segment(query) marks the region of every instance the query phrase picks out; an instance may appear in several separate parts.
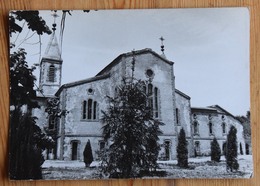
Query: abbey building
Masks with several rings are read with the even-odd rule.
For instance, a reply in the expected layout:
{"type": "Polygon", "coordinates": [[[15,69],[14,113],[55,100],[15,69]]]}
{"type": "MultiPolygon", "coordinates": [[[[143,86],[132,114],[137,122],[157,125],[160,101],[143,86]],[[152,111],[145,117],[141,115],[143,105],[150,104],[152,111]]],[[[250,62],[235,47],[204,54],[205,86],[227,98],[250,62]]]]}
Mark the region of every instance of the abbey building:
{"type": "Polygon", "coordinates": [[[121,84],[123,77],[132,77],[133,57],[135,60],[134,78],[146,81],[146,90],[152,96],[153,117],[165,123],[161,128],[163,134],[159,136],[161,149],[159,156],[159,160],[171,160],[176,158],[176,150],[178,133],[182,127],[185,130],[188,143],[189,156],[210,155],[210,144],[214,137],[216,137],[222,149],[222,154],[225,149],[225,143],[230,126],[235,126],[237,130],[238,148],[238,154],[245,154],[249,148],[245,142],[243,134],[243,126],[233,115],[220,106],[216,105],[201,108],[191,107],[191,98],[187,95],[175,87],[174,63],[166,58],[165,55],[160,55],[150,49],[145,49],[121,54],[100,71],[96,76],[67,84],[61,85],[62,65],[63,61],[61,55],[58,43],[54,31],[41,62],[40,71],[38,101],[41,108],[33,110],[33,115],[38,118],[37,123],[44,130],[53,135],[56,143],[56,147],[45,152],[45,159],[76,160],[83,160],[83,151],[88,140],[90,140],[93,155],[96,160],[100,158],[99,153],[107,144],[103,141],[102,132],[102,124],[100,120],[103,111],[107,109],[108,103],[105,96],[114,96],[116,92],[117,86],[121,84]],[[50,116],[45,112],[47,98],[58,97],[59,101],[59,108],[67,113],[58,118],[50,116]]]}

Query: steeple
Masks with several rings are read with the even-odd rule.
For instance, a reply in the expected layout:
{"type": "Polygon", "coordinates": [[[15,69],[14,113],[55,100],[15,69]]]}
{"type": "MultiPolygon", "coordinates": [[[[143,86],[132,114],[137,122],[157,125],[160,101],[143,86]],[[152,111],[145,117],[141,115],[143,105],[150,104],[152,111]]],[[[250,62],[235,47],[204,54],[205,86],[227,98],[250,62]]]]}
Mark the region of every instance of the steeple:
{"type": "Polygon", "coordinates": [[[54,30],[53,33],[52,32],[51,37],[48,44],[44,54],[43,57],[43,58],[52,59],[58,60],[62,60],[61,57],[61,53],[58,43],[57,38],[54,30]]]}
{"type": "Polygon", "coordinates": [[[61,51],[57,40],[55,30],[56,32],[56,25],[55,21],[58,16],[54,10],[54,14],[51,15],[55,18],[54,19],[53,28],[52,29],[53,31],[44,54],[41,60],[40,67],[39,91],[38,96],[53,97],[61,85],[62,61],[63,62],[62,58],[61,57],[61,51]]]}
{"type": "Polygon", "coordinates": [[[44,54],[43,57],[44,58],[60,60],[62,60],[61,57],[61,53],[58,43],[57,38],[55,33],[56,29],[56,19],[58,16],[55,10],[54,13],[52,15],[54,18],[54,23],[52,24],[53,28],[52,27],[53,33],[52,31],[51,37],[48,44],[44,54]]]}

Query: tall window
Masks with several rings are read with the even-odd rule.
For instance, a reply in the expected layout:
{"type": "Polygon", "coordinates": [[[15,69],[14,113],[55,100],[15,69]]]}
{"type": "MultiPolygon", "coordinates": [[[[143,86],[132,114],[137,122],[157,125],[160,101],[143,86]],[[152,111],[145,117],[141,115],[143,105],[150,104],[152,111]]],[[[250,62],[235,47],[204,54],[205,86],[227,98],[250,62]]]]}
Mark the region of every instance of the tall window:
{"type": "Polygon", "coordinates": [[[209,123],[209,134],[212,135],[213,133],[213,128],[212,130],[213,126],[212,123],[209,123]]]}
{"type": "Polygon", "coordinates": [[[147,103],[149,108],[151,109],[151,114],[152,114],[154,118],[159,118],[159,89],[157,87],[153,87],[153,86],[150,82],[148,85],[143,87],[144,92],[146,92],[148,97],[148,103],[147,103]]]}
{"type": "Polygon", "coordinates": [[[177,107],[175,111],[176,117],[176,122],[178,126],[179,124],[179,109],[177,107]]]}
{"type": "Polygon", "coordinates": [[[55,80],[55,66],[54,65],[50,65],[49,67],[48,76],[48,81],[50,82],[54,82],[55,80]]]}
{"type": "Polygon", "coordinates": [[[83,119],[86,119],[86,111],[87,101],[84,100],[83,103],[82,116],[83,119]]]}
{"type": "Polygon", "coordinates": [[[153,90],[152,92],[153,88],[153,85],[152,84],[148,84],[148,105],[151,110],[152,113],[150,114],[153,114],[153,90]]]}
{"type": "Polygon", "coordinates": [[[226,134],[226,124],[224,123],[222,123],[222,133],[225,134],[226,134]]]}
{"type": "Polygon", "coordinates": [[[195,121],[193,125],[194,125],[194,134],[199,134],[198,123],[195,121]]]}
{"type": "Polygon", "coordinates": [[[87,108],[88,106],[87,111],[87,119],[92,119],[92,101],[93,103],[92,99],[90,99],[88,100],[88,104],[87,108]]]}
{"type": "Polygon", "coordinates": [[[87,101],[83,101],[82,110],[82,119],[95,120],[97,120],[97,115],[98,105],[96,101],[93,101],[93,99],[88,99],[87,101]]]}
{"type": "Polygon", "coordinates": [[[165,160],[169,160],[170,158],[170,142],[171,141],[168,140],[164,141],[165,155],[165,160]]]}
{"type": "Polygon", "coordinates": [[[154,89],[154,93],[155,105],[155,110],[154,108],[155,112],[154,110],[155,113],[154,115],[156,119],[157,118],[159,117],[159,110],[158,95],[158,89],[156,86],[154,89]]]}

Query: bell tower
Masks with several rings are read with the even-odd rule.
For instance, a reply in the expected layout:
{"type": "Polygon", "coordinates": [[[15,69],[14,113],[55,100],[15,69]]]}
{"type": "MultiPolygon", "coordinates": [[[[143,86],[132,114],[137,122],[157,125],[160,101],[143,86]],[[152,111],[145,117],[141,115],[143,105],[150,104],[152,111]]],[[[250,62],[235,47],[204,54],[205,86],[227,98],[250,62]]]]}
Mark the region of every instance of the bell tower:
{"type": "Polygon", "coordinates": [[[53,97],[61,85],[62,64],[63,61],[61,57],[61,52],[58,43],[55,31],[56,31],[56,25],[55,20],[58,16],[55,11],[53,15],[54,19],[53,27],[52,29],[53,31],[44,54],[41,60],[40,65],[40,69],[39,88],[41,93],[37,96],[53,97]]]}

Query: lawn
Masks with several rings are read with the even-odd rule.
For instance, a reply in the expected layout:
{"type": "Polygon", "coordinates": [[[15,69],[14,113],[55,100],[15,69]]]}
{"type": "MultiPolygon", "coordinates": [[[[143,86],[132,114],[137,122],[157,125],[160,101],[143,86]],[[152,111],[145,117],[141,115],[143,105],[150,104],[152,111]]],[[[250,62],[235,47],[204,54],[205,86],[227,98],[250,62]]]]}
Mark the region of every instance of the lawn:
{"type": "MultiPolygon", "coordinates": [[[[166,171],[167,173],[165,178],[251,178],[253,170],[252,155],[244,155],[238,157],[238,161],[240,166],[238,171],[234,173],[228,172],[226,170],[225,158],[221,156],[221,162],[217,163],[211,162],[209,157],[205,157],[189,158],[189,169],[182,169],[177,166],[177,160],[165,161],[158,161],[160,171],[166,171]]],[[[98,167],[93,166],[99,164],[95,161],[92,168],[85,168],[84,162],[78,161],[68,161],[50,160],[46,160],[43,165],[43,179],[56,179],[58,180],[63,179],[67,179],[71,180],[76,179],[100,179],[101,175],[100,175],[98,167]]]]}

